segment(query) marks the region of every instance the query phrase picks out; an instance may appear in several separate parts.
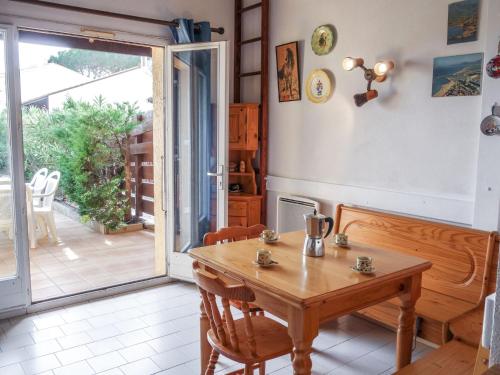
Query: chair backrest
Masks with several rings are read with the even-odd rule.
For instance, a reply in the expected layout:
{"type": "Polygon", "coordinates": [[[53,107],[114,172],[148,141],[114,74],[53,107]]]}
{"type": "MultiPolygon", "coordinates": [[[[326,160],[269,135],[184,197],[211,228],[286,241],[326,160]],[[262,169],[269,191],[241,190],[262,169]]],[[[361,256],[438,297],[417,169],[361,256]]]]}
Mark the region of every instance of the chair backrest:
{"type": "Polygon", "coordinates": [[[255,301],[255,296],[252,290],[243,285],[226,285],[223,280],[201,268],[196,260],[193,264],[193,277],[199,289],[205,312],[208,318],[211,330],[223,346],[230,347],[236,352],[240,352],[239,342],[229,301],[237,301],[241,302],[241,309],[244,321],[246,340],[249,349],[252,355],[257,356],[256,345],[253,329],[252,319],[249,310],[249,302],[255,301]],[[216,297],[220,298],[224,313],[223,317],[219,310],[216,297]]]}
{"type": "Polygon", "coordinates": [[[487,292],[491,268],[495,253],[499,251],[495,246],[496,233],[483,231],[393,214],[356,207],[338,205],[337,210],[334,232],[347,234],[350,241],[371,246],[400,252],[430,260],[433,264],[431,269],[423,273],[422,286],[427,289],[473,303],[479,304],[483,302],[487,292]]]}
{"type": "Polygon", "coordinates": [[[41,207],[51,207],[54,199],[55,194],[57,190],[60,178],[60,171],[53,171],[47,176],[46,180],[46,184],[43,192],[45,196],[42,198],[41,207]]]}
{"type": "Polygon", "coordinates": [[[205,246],[214,245],[218,243],[228,242],[232,242],[242,240],[258,237],[266,227],[265,225],[261,224],[257,224],[250,227],[228,227],[222,228],[216,232],[209,232],[204,235],[203,243],[205,246]]]}
{"type": "Polygon", "coordinates": [[[36,172],[33,177],[30,183],[29,184],[31,187],[34,194],[40,194],[43,190],[46,184],[46,180],[48,172],[48,168],[42,168],[36,172]]]}

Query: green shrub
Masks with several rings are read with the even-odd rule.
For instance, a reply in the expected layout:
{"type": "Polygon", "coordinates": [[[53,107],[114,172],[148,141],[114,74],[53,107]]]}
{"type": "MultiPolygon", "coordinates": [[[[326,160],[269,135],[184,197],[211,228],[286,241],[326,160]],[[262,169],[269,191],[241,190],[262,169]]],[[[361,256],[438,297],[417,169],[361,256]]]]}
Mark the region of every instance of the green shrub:
{"type": "MultiPolygon", "coordinates": [[[[51,170],[59,170],[61,174],[60,189],[65,199],[77,205],[83,220],[93,220],[101,223],[109,229],[116,229],[124,225],[126,216],[130,208],[130,203],[125,190],[125,180],[124,176],[127,139],[130,132],[137,124],[138,109],[129,103],[107,104],[101,96],[91,103],[69,99],[64,103],[63,107],[50,113],[46,110],[33,107],[23,109],[23,129],[25,160],[25,174],[28,181],[38,169],[45,167],[51,170]]],[[[8,144],[6,111],[1,111],[0,116],[0,174],[8,174],[8,144]]]]}
{"type": "Polygon", "coordinates": [[[34,107],[23,108],[22,121],[23,119],[23,131],[25,174],[26,179],[30,180],[35,172],[44,167],[48,168],[50,171],[59,169],[56,157],[61,150],[60,140],[54,137],[53,130],[55,125],[52,120],[50,115],[47,110],[34,107]]]}
{"type": "Polygon", "coordinates": [[[51,133],[58,143],[58,147],[55,147],[55,161],[61,173],[61,187],[64,194],[69,200],[77,204],[81,215],[84,220],[94,220],[103,224],[110,229],[122,227],[130,205],[124,186],[125,158],[128,134],[137,124],[137,108],[129,103],[113,104],[105,103],[102,97],[98,97],[93,103],[82,102],[68,99],[61,110],[56,110],[50,114],[52,125],[51,133]]]}

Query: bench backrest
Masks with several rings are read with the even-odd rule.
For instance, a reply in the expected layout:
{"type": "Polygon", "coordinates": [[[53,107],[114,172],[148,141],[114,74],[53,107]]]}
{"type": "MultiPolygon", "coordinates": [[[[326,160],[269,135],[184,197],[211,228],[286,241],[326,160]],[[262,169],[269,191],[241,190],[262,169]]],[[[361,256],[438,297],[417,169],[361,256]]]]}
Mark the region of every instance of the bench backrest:
{"type": "Polygon", "coordinates": [[[350,241],[390,250],[394,250],[426,259],[433,263],[432,268],[424,273],[422,281],[422,287],[466,301],[479,304],[483,302],[487,292],[492,260],[495,247],[496,232],[488,232],[429,221],[360,208],[339,205],[336,212],[335,233],[344,233],[348,235],[350,241]]]}

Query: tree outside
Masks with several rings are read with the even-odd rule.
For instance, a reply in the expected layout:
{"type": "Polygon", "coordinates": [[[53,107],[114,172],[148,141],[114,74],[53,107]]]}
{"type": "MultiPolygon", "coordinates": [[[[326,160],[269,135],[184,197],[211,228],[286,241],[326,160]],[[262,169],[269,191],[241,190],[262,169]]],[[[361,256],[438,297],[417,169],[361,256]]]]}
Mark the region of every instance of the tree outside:
{"type": "Polygon", "coordinates": [[[68,49],[70,50],[59,51],[56,55],[49,58],[48,62],[58,64],[80,73],[90,78],[95,79],[100,78],[129,69],[140,66],[141,58],[137,56],[106,52],[77,49],[68,49]]]}

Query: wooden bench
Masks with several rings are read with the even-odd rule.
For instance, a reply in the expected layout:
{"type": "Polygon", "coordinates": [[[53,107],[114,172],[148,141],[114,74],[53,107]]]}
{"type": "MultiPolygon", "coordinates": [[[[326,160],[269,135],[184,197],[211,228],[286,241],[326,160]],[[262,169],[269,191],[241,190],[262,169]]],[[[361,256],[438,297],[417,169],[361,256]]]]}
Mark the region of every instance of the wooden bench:
{"type": "MultiPolygon", "coordinates": [[[[455,337],[477,348],[481,334],[482,314],[485,296],[495,290],[498,244],[496,232],[488,232],[466,228],[360,208],[338,205],[334,233],[346,233],[349,237],[349,241],[418,256],[430,260],[434,266],[423,274],[422,285],[422,294],[416,306],[418,336],[439,345],[443,344],[455,337]]],[[[395,299],[358,312],[365,317],[392,327],[396,327],[399,313],[398,300],[395,299]]]]}
{"type": "Polygon", "coordinates": [[[401,375],[472,375],[474,370],[476,354],[477,350],[470,346],[457,340],[452,340],[437,350],[431,352],[421,359],[407,366],[394,374],[401,375]]]}

